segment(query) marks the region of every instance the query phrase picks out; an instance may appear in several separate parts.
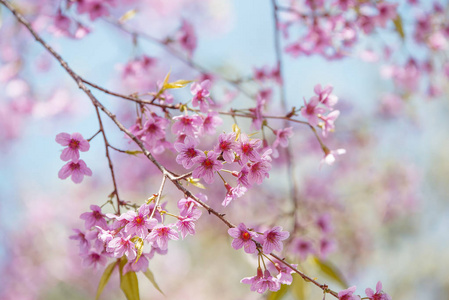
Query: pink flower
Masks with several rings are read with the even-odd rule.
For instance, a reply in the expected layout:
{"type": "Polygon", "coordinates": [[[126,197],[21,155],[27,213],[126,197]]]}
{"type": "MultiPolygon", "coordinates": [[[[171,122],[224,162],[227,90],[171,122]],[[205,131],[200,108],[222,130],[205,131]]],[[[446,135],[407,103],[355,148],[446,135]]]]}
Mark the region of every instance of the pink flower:
{"type": "Polygon", "coordinates": [[[232,242],[232,247],[237,250],[243,247],[246,253],[254,253],[256,250],[256,245],[255,243],[252,239],[257,237],[257,234],[253,232],[248,231],[244,223],[240,223],[237,228],[231,228],[228,230],[228,234],[235,239],[232,242]]]}
{"type": "Polygon", "coordinates": [[[202,121],[200,116],[196,115],[190,116],[186,115],[182,115],[180,116],[176,116],[172,118],[177,121],[172,125],[172,132],[177,135],[183,134],[194,137],[196,132],[197,132],[199,127],[202,125],[202,121]]]}
{"type": "Polygon", "coordinates": [[[233,131],[232,133],[225,134],[227,133],[221,133],[218,138],[218,145],[215,146],[214,151],[217,153],[222,153],[223,159],[228,163],[233,163],[235,158],[235,153],[233,152],[237,150],[238,145],[235,140],[236,139],[236,135],[233,131]]]}
{"type": "Polygon", "coordinates": [[[89,242],[86,238],[85,234],[78,229],[74,229],[72,230],[76,233],[75,234],[70,236],[69,239],[73,240],[77,240],[79,241],[80,255],[87,254],[87,253],[90,247],[90,243],[89,242]]]}
{"type": "Polygon", "coordinates": [[[309,241],[303,239],[297,238],[299,239],[296,239],[292,246],[293,247],[292,252],[299,254],[299,256],[301,260],[305,260],[309,254],[313,253],[314,252],[313,250],[312,243],[309,241]]]}
{"type": "Polygon", "coordinates": [[[264,270],[264,275],[261,279],[260,278],[256,284],[257,292],[262,294],[263,293],[268,289],[269,290],[275,292],[273,291],[278,291],[280,288],[280,284],[277,279],[278,278],[273,277],[268,270],[264,270]]]}
{"type": "Polygon", "coordinates": [[[78,13],[82,14],[84,13],[88,13],[91,21],[93,21],[98,18],[104,16],[108,16],[109,12],[107,8],[103,3],[108,1],[98,0],[81,0],[83,1],[78,1],[78,5],[77,9],[78,13]]]}
{"type": "Polygon", "coordinates": [[[179,217],[177,222],[176,225],[181,234],[182,239],[184,239],[188,234],[193,235],[195,234],[195,222],[194,224],[195,219],[190,218],[186,217],[179,217]]]}
{"type": "Polygon", "coordinates": [[[341,300],[360,300],[360,297],[352,294],[356,291],[356,286],[353,286],[345,290],[339,292],[338,295],[338,299],[341,300]]]}
{"type": "Polygon", "coordinates": [[[323,150],[325,151],[325,155],[323,159],[321,160],[321,164],[325,163],[329,165],[332,165],[335,161],[335,155],[341,155],[346,153],[346,150],[344,149],[330,150],[326,148],[323,150]]]}
{"type": "Polygon", "coordinates": [[[134,243],[130,240],[131,236],[126,237],[128,238],[118,237],[117,237],[113,239],[107,244],[107,248],[106,248],[108,252],[113,252],[113,256],[116,258],[119,258],[125,255],[127,256],[128,260],[133,260],[136,256],[137,254],[136,249],[134,243]]]}
{"type": "Polygon", "coordinates": [[[389,295],[382,291],[382,285],[381,281],[379,281],[376,286],[376,294],[371,288],[367,288],[365,291],[365,292],[367,296],[370,300],[391,300],[391,298],[389,295]]]}
{"type": "MultiPolygon", "coordinates": [[[[292,269],[285,266],[284,265],[280,266],[276,263],[276,267],[279,271],[279,273],[277,276],[279,283],[284,284],[290,285],[292,283],[293,279],[292,275],[291,274],[295,272],[292,269]]],[[[295,268],[297,268],[297,264],[293,264],[291,265],[295,268]]]]}
{"type": "Polygon", "coordinates": [[[314,89],[314,91],[318,97],[319,98],[319,102],[323,104],[329,108],[330,110],[338,101],[338,97],[332,94],[333,87],[329,85],[327,86],[323,89],[320,84],[317,84],[314,89]]]}
{"type": "Polygon", "coordinates": [[[239,146],[237,150],[238,154],[240,155],[241,163],[244,164],[250,160],[254,162],[256,162],[260,160],[260,155],[257,151],[257,149],[261,147],[262,141],[258,139],[252,140],[249,139],[246,134],[241,134],[240,138],[240,142],[239,146]]]}
{"type": "Polygon", "coordinates": [[[197,46],[197,38],[193,28],[192,24],[185,20],[182,20],[182,25],[180,29],[178,34],[177,39],[181,46],[183,48],[187,51],[190,58],[193,54],[193,53],[197,46]]]}
{"type": "Polygon", "coordinates": [[[218,154],[213,151],[209,151],[206,156],[202,151],[194,160],[194,162],[200,164],[197,168],[193,170],[192,175],[195,178],[204,178],[204,181],[209,184],[213,183],[214,179],[214,173],[222,169],[222,163],[217,160],[218,154]]]}
{"type": "Polygon", "coordinates": [[[251,291],[256,291],[259,282],[263,277],[263,273],[261,267],[257,268],[257,274],[256,276],[243,278],[240,282],[246,284],[251,284],[251,288],[250,286],[251,291]]]}
{"type": "Polygon", "coordinates": [[[123,274],[130,272],[128,271],[139,272],[141,271],[144,272],[148,269],[149,261],[147,257],[149,255],[145,253],[143,253],[136,262],[137,257],[134,259],[127,262],[123,268],[123,274]]]}
{"type": "Polygon", "coordinates": [[[333,227],[331,221],[331,215],[328,213],[324,213],[326,214],[323,214],[317,218],[316,223],[317,227],[325,234],[330,233],[333,231],[333,227]]]}
{"type": "Polygon", "coordinates": [[[247,165],[244,165],[239,173],[233,172],[232,174],[237,177],[237,183],[247,188],[251,188],[252,184],[250,184],[248,179],[249,169],[247,165]]]}
{"type": "Polygon", "coordinates": [[[235,187],[233,187],[226,183],[225,186],[227,190],[227,193],[223,202],[222,203],[223,206],[228,206],[231,201],[236,199],[242,197],[247,190],[246,187],[239,185],[238,185],[235,187]]]}
{"type": "Polygon", "coordinates": [[[105,215],[101,213],[101,209],[99,206],[95,205],[91,205],[90,208],[93,212],[86,212],[80,215],[81,219],[85,220],[85,228],[89,230],[90,229],[95,226],[98,226],[104,229],[107,229],[108,227],[107,223],[105,219],[105,215]]]}
{"type": "Polygon", "coordinates": [[[106,264],[107,260],[107,256],[104,255],[104,253],[100,253],[95,251],[91,251],[86,255],[84,256],[83,261],[83,265],[87,267],[93,265],[93,266],[96,270],[99,266],[103,266],[106,264]]]}
{"type": "Polygon", "coordinates": [[[191,198],[184,198],[180,200],[179,200],[177,205],[180,211],[180,215],[182,216],[186,216],[191,214],[194,210],[201,212],[198,208],[199,205],[198,205],[196,201],[195,201],[191,198]]]}
{"type": "Polygon", "coordinates": [[[177,240],[179,239],[178,234],[176,231],[171,228],[171,226],[166,226],[162,224],[160,224],[155,227],[152,230],[149,234],[146,239],[149,242],[155,242],[160,249],[162,250],[166,250],[168,246],[168,243],[169,239],[173,240],[177,240]]]}
{"type": "Polygon", "coordinates": [[[322,133],[323,137],[326,137],[329,132],[334,131],[335,127],[334,123],[335,121],[338,117],[340,113],[338,110],[336,110],[331,112],[326,116],[320,116],[320,120],[324,121],[319,124],[322,129],[322,133]]]}
{"type": "Polygon", "coordinates": [[[79,184],[77,183],[81,183],[85,175],[91,177],[92,173],[91,169],[87,167],[86,163],[82,160],[78,160],[77,162],[72,162],[74,161],[69,162],[61,168],[61,169],[58,174],[59,179],[65,179],[70,176],[73,182],[79,184]]]}
{"type": "Polygon", "coordinates": [[[385,27],[387,22],[394,19],[397,15],[397,11],[396,11],[398,4],[396,3],[390,3],[382,2],[377,5],[378,11],[379,9],[379,13],[376,17],[377,24],[378,23],[379,23],[381,27],[385,27]]]}
{"type": "Polygon", "coordinates": [[[263,252],[267,254],[271,253],[274,250],[278,251],[282,251],[283,247],[283,245],[282,241],[286,239],[290,236],[289,232],[285,231],[282,231],[283,227],[277,226],[273,228],[265,231],[262,237],[263,252]]]}
{"type": "Polygon", "coordinates": [[[192,106],[195,107],[199,106],[201,111],[201,112],[206,113],[208,112],[209,104],[213,103],[212,102],[209,96],[210,94],[209,90],[211,85],[211,84],[210,80],[205,80],[199,84],[195,82],[195,83],[192,84],[191,88],[191,92],[194,97],[193,96],[192,102],[192,106]]]}
{"type": "Polygon", "coordinates": [[[217,112],[210,112],[206,115],[208,116],[203,117],[202,132],[211,135],[215,134],[216,130],[216,127],[220,126],[223,122],[221,118],[219,117],[217,112]]]}
{"type": "Polygon", "coordinates": [[[260,185],[263,182],[264,178],[269,178],[269,172],[271,169],[271,157],[269,156],[273,150],[269,149],[262,155],[262,156],[260,160],[249,167],[248,178],[249,183],[252,184],[256,183],[260,185]]]}
{"type": "Polygon", "coordinates": [[[292,127],[287,127],[287,128],[276,130],[276,138],[274,142],[273,143],[273,147],[275,148],[279,145],[285,148],[286,147],[288,146],[288,139],[292,137],[293,136],[293,132],[292,127]]]}
{"type": "Polygon", "coordinates": [[[174,146],[175,148],[179,153],[176,158],[176,162],[179,164],[182,164],[184,168],[189,169],[195,164],[194,158],[195,159],[202,152],[194,148],[198,145],[198,142],[193,138],[188,136],[184,139],[184,143],[175,143],[174,146]]]}
{"type": "Polygon", "coordinates": [[[124,229],[126,233],[132,236],[136,235],[143,239],[148,235],[150,229],[154,228],[159,222],[154,218],[148,218],[150,210],[148,205],[144,204],[139,208],[137,213],[133,211],[129,211],[122,216],[128,221],[124,229]]]}
{"type": "Polygon", "coordinates": [[[319,254],[320,258],[324,259],[331,253],[336,250],[336,244],[334,240],[329,238],[324,237],[320,240],[319,245],[319,254]]]}
{"type": "Polygon", "coordinates": [[[168,121],[164,118],[162,118],[156,115],[151,115],[145,123],[141,131],[136,132],[137,136],[150,146],[149,148],[151,148],[157,144],[161,139],[165,138],[165,129],[168,123],[168,121]]]}
{"type": "Polygon", "coordinates": [[[80,156],[79,151],[85,152],[89,150],[90,146],[89,142],[83,138],[80,133],[73,133],[71,136],[67,133],[59,133],[56,137],[56,142],[64,146],[69,146],[63,150],[60,157],[63,161],[67,161],[71,160],[77,162],[80,156]]]}
{"type": "Polygon", "coordinates": [[[301,113],[303,117],[307,119],[311,126],[315,126],[318,124],[319,118],[318,120],[318,115],[322,114],[326,111],[325,110],[324,108],[318,107],[319,101],[318,97],[314,96],[313,96],[307,104],[305,98],[304,101],[304,106],[301,110],[301,113]]]}

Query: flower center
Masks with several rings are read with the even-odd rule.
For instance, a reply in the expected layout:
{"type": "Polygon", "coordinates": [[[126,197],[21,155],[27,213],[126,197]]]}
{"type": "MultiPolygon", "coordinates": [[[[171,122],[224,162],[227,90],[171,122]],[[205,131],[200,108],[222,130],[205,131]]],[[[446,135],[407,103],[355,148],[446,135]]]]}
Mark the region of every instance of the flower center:
{"type": "Polygon", "coordinates": [[[141,223],[142,225],[143,219],[141,216],[137,216],[135,220],[136,223],[140,225],[141,223]]]}
{"type": "Polygon", "coordinates": [[[80,142],[74,139],[71,139],[69,143],[69,148],[74,149],[78,149],[80,142]]]}
{"type": "Polygon", "coordinates": [[[247,232],[243,232],[245,233],[242,233],[241,237],[244,241],[248,241],[251,237],[251,235],[247,232]]]}

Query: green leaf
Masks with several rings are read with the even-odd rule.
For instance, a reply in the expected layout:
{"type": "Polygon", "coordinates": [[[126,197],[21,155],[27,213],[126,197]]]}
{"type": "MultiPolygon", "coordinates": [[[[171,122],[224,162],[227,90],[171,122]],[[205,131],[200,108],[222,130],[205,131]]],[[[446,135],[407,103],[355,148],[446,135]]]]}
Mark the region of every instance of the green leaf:
{"type": "Polygon", "coordinates": [[[127,263],[127,258],[123,257],[120,262],[120,287],[128,300],[140,300],[139,290],[138,285],[138,281],[136,273],[131,271],[126,273],[127,274],[123,274],[123,268],[126,263],[127,263]]]}
{"type": "Polygon", "coordinates": [[[196,178],[191,177],[187,177],[189,178],[186,178],[186,181],[191,184],[197,187],[202,189],[206,189],[206,188],[203,184],[199,182],[201,180],[196,178]]]}
{"type": "Polygon", "coordinates": [[[139,150],[126,150],[125,153],[132,155],[137,156],[137,154],[142,154],[143,152],[139,150]]]}
{"type": "Polygon", "coordinates": [[[169,89],[173,89],[182,88],[184,87],[192,81],[188,80],[177,80],[177,81],[169,83],[164,84],[163,88],[164,90],[169,89]]]}
{"type": "Polygon", "coordinates": [[[396,18],[393,21],[396,30],[400,36],[403,41],[405,38],[405,33],[403,28],[403,24],[401,16],[398,14],[396,18]]]}
{"type": "Polygon", "coordinates": [[[154,275],[149,268],[148,268],[146,272],[144,272],[145,275],[150,281],[153,285],[159,292],[165,296],[165,295],[162,291],[158,285],[155,280],[154,275]]]}
{"type": "Polygon", "coordinates": [[[287,293],[291,286],[290,285],[282,284],[280,290],[279,290],[275,292],[270,292],[268,295],[267,300],[279,300],[283,298],[287,293]]]}
{"type": "Polygon", "coordinates": [[[333,279],[338,283],[344,288],[346,288],[349,286],[339,270],[329,262],[321,261],[318,257],[314,257],[313,260],[317,265],[322,272],[328,276],[333,279]]]}
{"type": "Polygon", "coordinates": [[[293,274],[293,281],[291,286],[292,288],[292,293],[296,300],[305,300],[308,294],[308,287],[309,287],[305,280],[299,275],[297,274],[293,274]]]}
{"type": "Polygon", "coordinates": [[[98,300],[101,294],[108,282],[110,278],[117,263],[118,262],[111,262],[106,268],[100,280],[97,290],[96,298],[94,299],[98,300]]]}

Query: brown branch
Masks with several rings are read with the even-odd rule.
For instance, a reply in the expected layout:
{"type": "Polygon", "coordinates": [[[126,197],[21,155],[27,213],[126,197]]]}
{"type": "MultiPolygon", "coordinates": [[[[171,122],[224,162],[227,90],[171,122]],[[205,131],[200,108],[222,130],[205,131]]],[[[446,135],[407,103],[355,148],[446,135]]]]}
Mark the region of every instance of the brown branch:
{"type": "MultiPolygon", "coordinates": [[[[282,107],[285,113],[287,110],[287,103],[285,87],[285,83],[283,75],[284,71],[283,66],[281,44],[281,37],[278,28],[279,21],[278,14],[278,8],[276,0],[271,0],[273,9],[274,25],[274,32],[275,50],[277,63],[281,79],[280,86],[280,94],[282,107]]],[[[289,180],[290,191],[290,195],[293,205],[293,232],[296,232],[298,227],[298,221],[297,223],[299,206],[298,189],[296,181],[295,170],[295,164],[292,153],[290,144],[286,148],[287,168],[287,172],[289,180]]],[[[288,127],[288,121],[284,118],[284,127],[288,127]]],[[[317,137],[321,145],[321,141],[317,135],[317,137]]]]}
{"type": "Polygon", "coordinates": [[[119,196],[116,180],[116,178],[113,165],[112,160],[109,153],[109,147],[111,147],[106,136],[99,110],[97,105],[94,104],[98,121],[99,121],[100,130],[103,136],[104,143],[105,147],[105,154],[107,158],[110,171],[113,183],[114,189],[113,194],[115,194],[117,202],[117,213],[119,216],[120,212],[120,207],[122,203],[119,196]]]}

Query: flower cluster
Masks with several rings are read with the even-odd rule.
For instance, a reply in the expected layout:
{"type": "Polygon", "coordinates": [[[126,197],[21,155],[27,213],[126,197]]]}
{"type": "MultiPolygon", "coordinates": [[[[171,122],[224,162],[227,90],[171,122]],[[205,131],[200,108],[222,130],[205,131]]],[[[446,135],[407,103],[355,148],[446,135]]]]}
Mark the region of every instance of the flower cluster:
{"type": "MultiPolygon", "coordinates": [[[[160,206],[153,203],[141,205],[136,211],[131,210],[118,216],[113,214],[103,214],[101,208],[95,205],[91,205],[92,212],[85,212],[79,217],[85,221],[85,232],[74,228],[75,234],[69,238],[79,241],[80,255],[83,259],[85,265],[95,267],[105,264],[109,258],[117,258],[126,257],[128,262],[124,268],[124,272],[132,271],[136,272],[141,271],[145,272],[148,267],[148,263],[155,253],[166,254],[168,250],[168,241],[173,240],[179,240],[179,233],[183,239],[188,235],[195,235],[195,223],[202,214],[197,203],[192,198],[184,198],[178,201],[179,216],[169,213],[160,206]],[[163,224],[166,215],[176,219],[175,223],[163,224]]],[[[205,195],[200,194],[196,196],[207,202],[205,195]]]]}
{"type": "MultiPolygon", "coordinates": [[[[389,295],[382,291],[382,283],[379,281],[376,286],[376,292],[375,292],[370,288],[365,289],[365,293],[367,297],[363,299],[378,300],[391,300],[391,298],[389,295]]],[[[361,300],[360,296],[352,294],[356,291],[356,286],[353,286],[349,288],[338,293],[338,299],[341,300],[361,300]]]]}
{"type": "Polygon", "coordinates": [[[74,133],[71,135],[67,133],[61,133],[56,136],[56,142],[66,147],[62,152],[60,158],[64,161],[70,161],[62,167],[57,176],[61,179],[65,179],[71,176],[72,181],[75,183],[81,183],[85,175],[86,176],[91,176],[92,172],[90,168],[89,169],[84,161],[79,159],[80,155],[79,151],[85,152],[89,150],[90,146],[89,142],[83,138],[81,134],[77,133],[74,133]]]}

